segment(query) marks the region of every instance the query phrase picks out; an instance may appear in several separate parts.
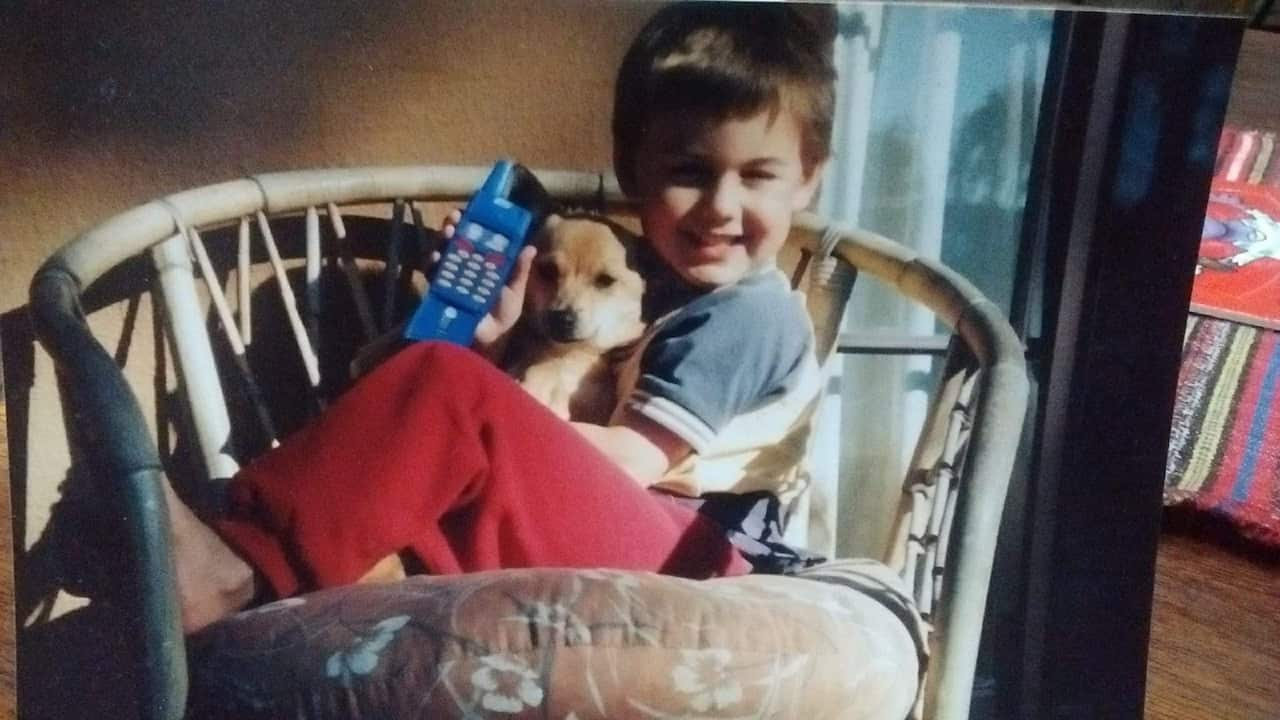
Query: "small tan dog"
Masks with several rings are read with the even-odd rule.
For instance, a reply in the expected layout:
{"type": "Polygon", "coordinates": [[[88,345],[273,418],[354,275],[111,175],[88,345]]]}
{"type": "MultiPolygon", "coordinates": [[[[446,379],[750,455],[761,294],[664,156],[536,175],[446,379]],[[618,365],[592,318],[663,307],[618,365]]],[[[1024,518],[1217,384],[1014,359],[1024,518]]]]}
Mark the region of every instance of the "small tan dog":
{"type": "MultiPolygon", "coordinates": [[[[616,403],[616,377],[612,363],[645,332],[641,303],[646,283],[636,267],[636,236],[612,222],[596,216],[581,215],[549,216],[535,241],[539,251],[526,289],[524,309],[502,352],[502,368],[521,382],[526,390],[562,418],[606,425],[616,403]]],[[[397,552],[382,559],[356,582],[363,583],[393,582],[406,578],[405,563],[397,552]]],[[[361,367],[365,370],[372,362],[365,359],[361,367]]]]}
{"type": "Polygon", "coordinates": [[[617,224],[595,215],[550,215],[535,241],[539,250],[526,292],[524,309],[503,355],[502,367],[521,382],[522,387],[562,418],[605,425],[616,403],[616,380],[612,364],[645,330],[641,312],[645,282],[636,266],[637,237],[617,224]]]}

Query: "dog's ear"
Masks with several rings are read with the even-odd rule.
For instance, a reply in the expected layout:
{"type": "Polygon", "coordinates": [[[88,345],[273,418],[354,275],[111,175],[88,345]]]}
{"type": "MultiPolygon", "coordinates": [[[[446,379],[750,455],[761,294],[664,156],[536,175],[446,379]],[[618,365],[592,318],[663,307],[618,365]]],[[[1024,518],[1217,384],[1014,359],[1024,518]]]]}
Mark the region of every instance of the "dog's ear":
{"type": "Polygon", "coordinates": [[[550,240],[551,234],[563,219],[559,214],[550,214],[545,217],[540,225],[536,230],[530,242],[536,247],[539,253],[545,252],[550,245],[550,240]]]}
{"type": "MultiPolygon", "coordinates": [[[[632,232],[620,224],[607,220],[603,223],[609,228],[624,249],[627,266],[633,269],[639,269],[643,261],[641,253],[642,242],[640,236],[632,232]]],[[[642,277],[645,274],[641,270],[642,277]]]]}

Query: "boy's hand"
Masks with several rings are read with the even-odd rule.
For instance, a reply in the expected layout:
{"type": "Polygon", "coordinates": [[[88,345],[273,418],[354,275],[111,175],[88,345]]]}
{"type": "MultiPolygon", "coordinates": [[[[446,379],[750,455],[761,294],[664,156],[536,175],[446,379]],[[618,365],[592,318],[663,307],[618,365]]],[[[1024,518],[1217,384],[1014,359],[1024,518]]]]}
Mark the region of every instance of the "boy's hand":
{"type": "MultiPolygon", "coordinates": [[[[502,288],[498,299],[488,315],[483,318],[477,327],[474,342],[478,349],[483,351],[500,339],[515,325],[522,313],[526,288],[536,250],[533,245],[526,245],[521,251],[506,285],[502,288]]],[[[451,238],[461,217],[461,211],[456,209],[449,213],[444,222],[442,232],[446,239],[451,238]]],[[[438,252],[432,256],[433,263],[439,260],[438,252]]]]}

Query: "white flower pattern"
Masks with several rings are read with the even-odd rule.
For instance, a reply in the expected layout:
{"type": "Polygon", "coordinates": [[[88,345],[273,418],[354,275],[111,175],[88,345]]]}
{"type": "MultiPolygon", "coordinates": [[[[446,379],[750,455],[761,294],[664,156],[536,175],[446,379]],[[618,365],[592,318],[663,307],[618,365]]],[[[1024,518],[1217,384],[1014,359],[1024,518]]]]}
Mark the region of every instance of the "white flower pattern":
{"type": "Polygon", "coordinates": [[[543,702],[544,693],[538,682],[538,675],[519,658],[505,655],[488,655],[478,658],[482,666],[472,674],[471,681],[474,687],[481,692],[480,702],[482,707],[489,711],[506,714],[518,713],[526,707],[537,707],[543,702]]]}
{"type": "Polygon", "coordinates": [[[729,665],[733,655],[729,650],[720,648],[701,650],[685,650],[681,653],[683,662],[672,669],[673,684],[677,690],[689,696],[690,707],[701,713],[724,710],[740,702],[743,698],[743,690],[729,665]]]}

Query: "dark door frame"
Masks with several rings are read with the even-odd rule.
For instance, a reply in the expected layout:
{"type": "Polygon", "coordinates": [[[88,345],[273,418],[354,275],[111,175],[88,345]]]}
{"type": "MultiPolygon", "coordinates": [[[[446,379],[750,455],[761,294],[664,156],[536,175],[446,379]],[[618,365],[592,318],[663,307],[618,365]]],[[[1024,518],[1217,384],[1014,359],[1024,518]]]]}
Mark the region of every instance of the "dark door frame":
{"type": "Polygon", "coordinates": [[[1021,628],[987,632],[989,655],[1009,661],[990,664],[990,697],[975,693],[974,716],[1090,720],[1142,717],[1150,619],[1167,445],[1197,249],[1235,62],[1245,24],[1244,18],[1061,11],[1057,15],[1026,211],[1021,266],[1027,292],[1014,300],[1013,317],[1027,339],[1036,392],[1026,446],[1025,506],[1010,514],[1002,543],[1014,548],[992,581],[1000,588],[1001,575],[1023,578],[1021,628]]]}

